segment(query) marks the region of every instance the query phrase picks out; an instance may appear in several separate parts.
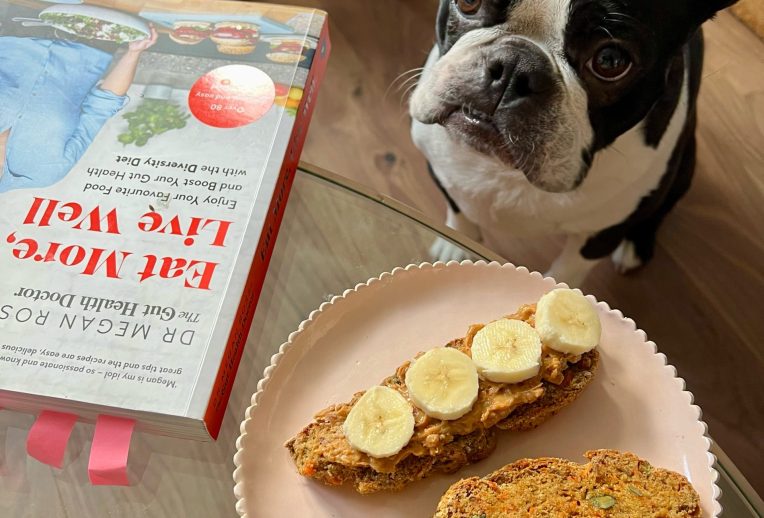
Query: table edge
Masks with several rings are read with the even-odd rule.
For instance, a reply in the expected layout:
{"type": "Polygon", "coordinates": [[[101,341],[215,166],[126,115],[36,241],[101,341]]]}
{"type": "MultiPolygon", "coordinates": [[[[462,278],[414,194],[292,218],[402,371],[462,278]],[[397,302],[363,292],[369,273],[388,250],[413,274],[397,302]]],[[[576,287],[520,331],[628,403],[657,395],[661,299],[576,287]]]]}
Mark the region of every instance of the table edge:
{"type": "Polygon", "coordinates": [[[375,201],[424,226],[473,253],[488,261],[507,262],[507,260],[486,247],[444,224],[436,222],[418,210],[400,201],[378,192],[373,189],[345,177],[309,163],[301,161],[298,166],[298,170],[336,185],[375,201]]]}

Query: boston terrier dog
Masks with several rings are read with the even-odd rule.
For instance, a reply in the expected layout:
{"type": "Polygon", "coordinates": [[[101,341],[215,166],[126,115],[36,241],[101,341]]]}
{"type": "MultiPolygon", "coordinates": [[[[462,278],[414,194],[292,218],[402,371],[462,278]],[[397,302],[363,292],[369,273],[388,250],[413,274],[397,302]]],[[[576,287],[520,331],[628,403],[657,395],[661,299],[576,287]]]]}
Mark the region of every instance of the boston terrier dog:
{"type": "MultiPolygon", "coordinates": [[[[437,40],[410,101],[413,140],[428,160],[432,174],[450,202],[447,224],[473,238],[501,244],[502,236],[567,235],[567,243],[548,274],[572,285],[579,285],[598,261],[610,255],[622,274],[647,263],[653,255],[657,231],[663,219],[690,186],[695,164],[696,101],[700,84],[703,58],[702,24],[736,0],[441,0],[437,17],[437,40]]],[[[443,246],[437,252],[441,259],[458,258],[443,246]]]]}

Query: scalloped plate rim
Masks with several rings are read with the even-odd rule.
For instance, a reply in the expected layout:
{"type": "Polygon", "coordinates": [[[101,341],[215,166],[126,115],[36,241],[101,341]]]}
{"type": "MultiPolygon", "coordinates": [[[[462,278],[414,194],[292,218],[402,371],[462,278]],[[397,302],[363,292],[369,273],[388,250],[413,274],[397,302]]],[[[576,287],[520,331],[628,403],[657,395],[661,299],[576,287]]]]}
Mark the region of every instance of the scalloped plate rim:
{"type": "MultiPolygon", "coordinates": [[[[240,459],[243,452],[242,442],[247,433],[246,428],[258,406],[259,401],[281,359],[292,346],[296,337],[315,321],[318,316],[339,301],[346,299],[353,294],[389,277],[414,270],[462,267],[483,267],[511,269],[554,284],[553,288],[569,288],[567,284],[559,282],[536,271],[530,271],[526,268],[509,263],[464,260],[463,261],[413,263],[403,267],[397,267],[346,290],[340,295],[336,295],[311,312],[288,337],[271,358],[270,364],[264,369],[263,376],[257,384],[257,391],[251,396],[251,404],[245,411],[245,417],[240,426],[240,434],[236,441],[237,450],[233,458],[235,468],[233,472],[234,490],[237,512],[241,518],[251,518],[246,511],[246,500],[242,490],[244,482],[241,478],[241,464],[240,459]]],[[[634,320],[624,315],[620,310],[611,308],[606,302],[597,300],[593,295],[585,295],[607,313],[613,313],[619,319],[627,322],[634,332],[640,335],[645,345],[650,348],[653,354],[662,359],[663,367],[671,370],[674,383],[678,383],[682,394],[686,398],[692,411],[697,414],[697,420],[703,431],[702,437],[706,447],[706,454],[713,484],[712,492],[713,500],[712,518],[718,518],[722,510],[720,502],[721,490],[718,484],[719,473],[714,466],[717,460],[711,450],[712,440],[708,434],[708,426],[702,418],[702,409],[694,403],[694,394],[687,390],[685,380],[679,376],[675,367],[669,363],[665,354],[658,352],[656,343],[648,339],[646,332],[639,328],[634,320]]]]}

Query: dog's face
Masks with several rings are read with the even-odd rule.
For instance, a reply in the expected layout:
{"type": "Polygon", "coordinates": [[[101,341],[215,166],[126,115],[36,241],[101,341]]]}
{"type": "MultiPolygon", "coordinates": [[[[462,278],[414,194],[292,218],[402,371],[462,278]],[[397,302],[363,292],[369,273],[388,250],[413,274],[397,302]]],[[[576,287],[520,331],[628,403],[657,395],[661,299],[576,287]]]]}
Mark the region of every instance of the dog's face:
{"type": "Polygon", "coordinates": [[[420,83],[411,98],[411,116],[426,124],[442,124],[451,138],[461,140],[477,151],[522,172],[533,185],[550,192],[568,192],[581,184],[590,168],[593,154],[644,119],[665,89],[670,69],[681,48],[704,21],[735,0],[441,0],[437,22],[439,58],[420,83]]]}

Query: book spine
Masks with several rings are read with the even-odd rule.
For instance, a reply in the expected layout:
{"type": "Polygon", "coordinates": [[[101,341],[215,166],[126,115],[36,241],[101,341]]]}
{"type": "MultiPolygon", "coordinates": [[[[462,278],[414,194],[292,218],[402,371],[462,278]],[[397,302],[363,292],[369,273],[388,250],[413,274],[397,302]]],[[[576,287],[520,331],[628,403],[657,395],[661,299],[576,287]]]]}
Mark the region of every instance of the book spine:
{"type": "Polygon", "coordinates": [[[307,78],[302,101],[300,105],[274,193],[250,270],[218,372],[204,418],[205,425],[210,436],[215,440],[218,436],[237,370],[239,365],[273,250],[276,238],[304,144],[309,124],[313,111],[319,86],[323,78],[331,48],[329,37],[327,19],[324,24],[311,69],[307,78]]]}

